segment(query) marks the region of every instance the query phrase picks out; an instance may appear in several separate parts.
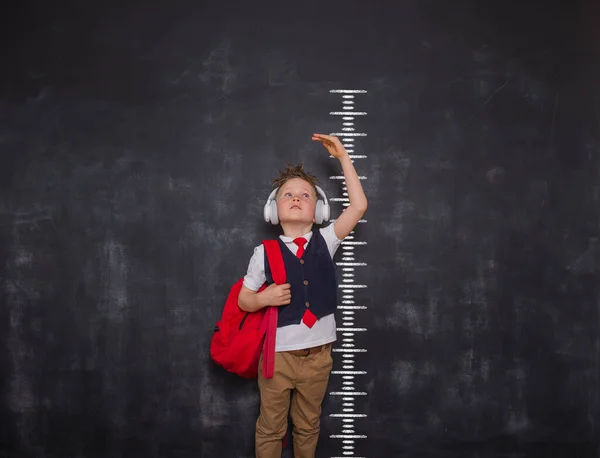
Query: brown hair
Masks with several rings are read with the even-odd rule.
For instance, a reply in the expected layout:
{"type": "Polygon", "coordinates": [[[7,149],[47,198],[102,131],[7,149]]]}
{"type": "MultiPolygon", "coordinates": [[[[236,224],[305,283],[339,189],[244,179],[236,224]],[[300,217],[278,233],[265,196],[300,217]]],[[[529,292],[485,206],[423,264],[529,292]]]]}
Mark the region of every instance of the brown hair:
{"type": "Polygon", "coordinates": [[[318,196],[318,193],[316,189],[316,185],[318,181],[317,177],[304,171],[304,164],[297,164],[295,165],[287,165],[285,169],[279,171],[279,176],[273,180],[273,186],[280,188],[288,181],[294,178],[299,178],[309,183],[313,188],[315,192],[315,196],[318,196]]]}

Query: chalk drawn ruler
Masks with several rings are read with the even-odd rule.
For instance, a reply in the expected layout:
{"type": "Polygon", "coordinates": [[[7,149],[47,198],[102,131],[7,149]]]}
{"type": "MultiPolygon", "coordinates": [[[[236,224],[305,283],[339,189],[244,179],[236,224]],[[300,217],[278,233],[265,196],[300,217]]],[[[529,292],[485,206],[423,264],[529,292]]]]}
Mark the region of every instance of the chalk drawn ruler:
{"type": "MultiPolygon", "coordinates": [[[[366,332],[366,328],[355,327],[355,313],[366,309],[357,298],[360,292],[367,288],[367,285],[355,283],[355,271],[367,264],[363,262],[357,262],[355,254],[355,246],[366,245],[366,241],[356,240],[354,230],[341,243],[341,260],[336,263],[342,270],[340,286],[342,299],[337,308],[341,311],[342,321],[337,330],[342,335],[341,344],[336,345],[333,351],[342,354],[342,370],[331,371],[332,376],[341,378],[341,391],[332,391],[328,395],[342,398],[342,412],[329,415],[341,419],[341,434],[331,434],[329,438],[341,440],[342,455],[331,458],[366,458],[356,456],[355,445],[357,440],[366,439],[366,435],[360,433],[356,420],[367,417],[366,413],[359,411],[357,404],[358,399],[364,400],[367,393],[359,389],[356,382],[367,372],[355,369],[356,354],[367,352],[367,349],[357,348],[355,344],[356,333],[366,332]]],[[[342,126],[340,132],[333,132],[329,134],[339,137],[353,162],[368,158],[363,154],[357,154],[355,140],[360,137],[366,137],[366,133],[356,131],[356,120],[368,114],[356,109],[356,98],[368,91],[357,89],[331,89],[330,93],[341,96],[342,111],[330,111],[330,115],[340,118],[342,126]]],[[[331,180],[342,181],[342,196],[328,199],[333,202],[339,202],[345,207],[350,205],[344,176],[330,176],[331,180]]],[[[359,176],[360,180],[365,180],[367,176],[359,176]]],[[[366,223],[365,219],[358,223],[366,223]]],[[[339,386],[336,379],[334,385],[339,386]]],[[[361,402],[363,406],[367,403],[361,402]]]]}

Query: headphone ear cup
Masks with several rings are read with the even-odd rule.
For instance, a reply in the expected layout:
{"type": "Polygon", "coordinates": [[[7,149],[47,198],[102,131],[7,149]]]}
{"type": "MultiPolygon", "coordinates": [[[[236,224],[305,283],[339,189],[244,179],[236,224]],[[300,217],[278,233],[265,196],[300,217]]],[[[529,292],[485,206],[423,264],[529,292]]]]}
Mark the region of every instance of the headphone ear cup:
{"type": "Polygon", "coordinates": [[[323,205],[323,219],[324,221],[328,221],[330,217],[330,208],[329,204],[324,202],[323,205]]]}
{"type": "Polygon", "coordinates": [[[271,210],[270,203],[268,202],[266,203],[265,204],[263,210],[263,215],[265,222],[269,223],[271,221],[270,216],[271,210]]]}
{"type": "Polygon", "coordinates": [[[277,209],[277,204],[275,200],[272,200],[270,204],[270,221],[273,225],[277,225],[279,222],[278,214],[277,209]]]}
{"type": "Polygon", "coordinates": [[[315,207],[315,223],[320,225],[323,221],[324,215],[324,205],[322,200],[318,200],[315,207]]]}
{"type": "Polygon", "coordinates": [[[278,224],[279,222],[277,211],[277,207],[276,198],[277,189],[273,189],[266,202],[263,211],[263,215],[265,222],[270,223],[274,225],[278,224]]]}

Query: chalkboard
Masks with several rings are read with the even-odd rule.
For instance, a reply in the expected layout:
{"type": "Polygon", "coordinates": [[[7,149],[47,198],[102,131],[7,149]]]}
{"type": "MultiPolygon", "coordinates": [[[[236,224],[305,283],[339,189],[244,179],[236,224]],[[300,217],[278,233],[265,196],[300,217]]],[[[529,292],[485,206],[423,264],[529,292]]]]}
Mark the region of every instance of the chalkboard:
{"type": "Polygon", "coordinates": [[[262,221],[262,209],[279,168],[302,161],[331,199],[334,218],[344,206],[340,167],[311,137],[313,132],[365,135],[344,135],[369,200],[368,214],[336,256],[340,280],[347,279],[338,312],[339,332],[329,390],[324,403],[318,457],[486,456],[596,456],[600,417],[600,164],[597,6],[591,2],[401,1],[390,2],[97,2],[23,2],[3,19],[4,53],[0,109],[2,298],[0,311],[0,457],[252,457],[258,405],[257,383],[228,374],[209,360],[208,346],[230,286],[244,274],[254,246],[279,232],[262,221]]]}

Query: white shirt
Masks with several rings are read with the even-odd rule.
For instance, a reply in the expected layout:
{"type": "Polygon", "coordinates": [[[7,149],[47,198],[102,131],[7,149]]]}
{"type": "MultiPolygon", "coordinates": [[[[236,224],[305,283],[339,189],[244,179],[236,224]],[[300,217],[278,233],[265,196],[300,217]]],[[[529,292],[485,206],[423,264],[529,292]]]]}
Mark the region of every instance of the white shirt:
{"type": "MultiPolygon", "coordinates": [[[[321,318],[310,328],[302,322],[296,325],[289,325],[277,328],[275,352],[280,352],[308,348],[329,343],[336,340],[336,323],[334,313],[321,318]]],[[[265,283],[266,279],[264,268],[264,246],[261,244],[255,248],[247,270],[243,283],[248,289],[256,291],[265,283]]],[[[319,230],[325,241],[332,260],[341,243],[335,234],[333,223],[319,230]]],[[[295,256],[298,249],[292,238],[281,235],[280,238],[295,256]]],[[[307,240],[305,248],[314,233],[310,232],[302,236],[307,240]]]]}

